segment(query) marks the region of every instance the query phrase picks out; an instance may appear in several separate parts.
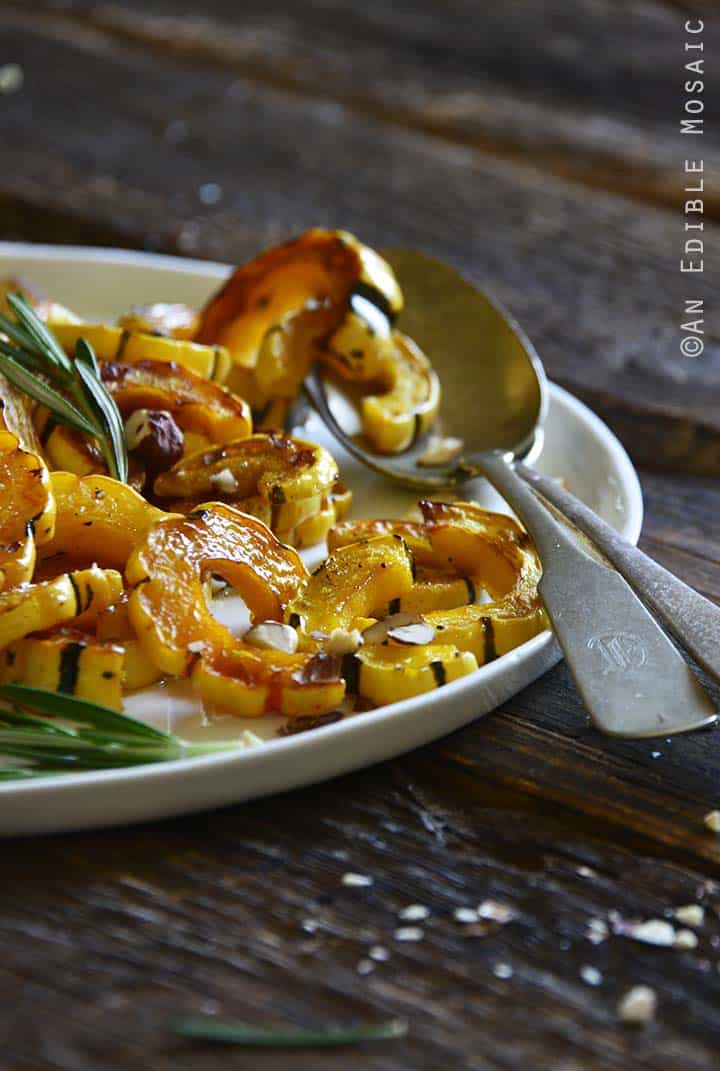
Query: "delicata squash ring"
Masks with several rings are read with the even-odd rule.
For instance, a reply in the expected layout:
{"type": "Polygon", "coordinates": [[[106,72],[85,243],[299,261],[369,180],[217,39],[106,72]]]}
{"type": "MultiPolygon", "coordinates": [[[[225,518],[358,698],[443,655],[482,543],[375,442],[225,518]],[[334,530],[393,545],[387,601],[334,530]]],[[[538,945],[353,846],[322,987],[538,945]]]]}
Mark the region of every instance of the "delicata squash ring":
{"type": "Polygon", "coordinates": [[[263,523],[226,505],[211,502],[184,518],[172,518],[153,526],[130,560],[125,574],[133,589],[128,605],[129,617],[147,656],[164,672],[182,676],[192,671],[193,685],[208,709],[218,709],[249,717],[275,711],[288,715],[322,713],[334,708],[343,698],[345,689],[334,660],[305,654],[296,655],[250,647],[232,634],[212,616],[204,597],[204,579],[208,573],[218,573],[241,592],[254,620],[281,620],[284,608],[308,573],[294,550],[281,545],[263,523]]]}
{"type": "Polygon", "coordinates": [[[313,229],[294,240],[271,249],[237,269],[203,309],[195,341],[205,344],[219,344],[228,348],[235,364],[229,382],[258,410],[276,396],[293,398],[314,359],[324,350],[366,366],[365,379],[375,373],[377,356],[385,353],[390,334],[390,324],[402,307],[402,296],[393,272],[383,259],[347,232],[313,229]]]}
{"type": "Polygon", "coordinates": [[[375,452],[390,454],[401,452],[411,446],[417,438],[430,428],[437,418],[440,402],[440,383],[426,356],[411,339],[397,331],[393,333],[393,349],[383,363],[379,378],[386,386],[386,392],[364,396],[361,403],[362,427],[375,452]]]}
{"type": "Polygon", "coordinates": [[[35,563],[35,545],[45,543],[53,536],[56,510],[47,467],[39,455],[23,449],[18,435],[10,429],[4,401],[0,399],[0,500],[0,589],[7,589],[29,581],[32,577],[35,563]]]}
{"type": "Polygon", "coordinates": [[[358,619],[370,618],[380,614],[388,603],[411,589],[413,583],[414,563],[412,552],[399,534],[389,534],[353,543],[332,553],[306,581],[300,592],[289,604],[286,611],[286,622],[300,630],[306,644],[314,647],[313,634],[322,633],[329,635],[335,629],[350,630],[358,619]]]}
{"type": "Polygon", "coordinates": [[[124,655],[123,646],[105,641],[100,641],[94,636],[72,629],[60,629],[49,633],[25,637],[8,646],[0,655],[0,680],[4,683],[16,683],[71,695],[119,710],[122,706],[122,688],[124,655]]]}
{"type": "Polygon", "coordinates": [[[123,569],[130,554],[150,526],[169,515],[152,505],[130,487],[107,476],[95,475],[80,477],[68,472],[54,472],[49,476],[57,508],[54,538],[43,547],[41,556],[45,564],[66,559],[100,561],[103,566],[123,569]]]}
{"type": "MultiPolygon", "coordinates": [[[[303,646],[318,651],[337,629],[346,634],[371,624],[373,617],[382,616],[387,605],[413,589],[415,564],[413,553],[401,535],[395,532],[360,540],[335,549],[286,609],[286,620],[300,630],[303,646]]],[[[403,646],[388,639],[383,643],[365,645],[342,659],[341,672],[349,691],[380,705],[426,692],[477,669],[477,661],[471,653],[459,651],[452,643],[439,642],[420,646],[403,646]]]]}
{"type": "Polygon", "coordinates": [[[224,443],[250,435],[252,431],[252,417],[248,404],[217,384],[173,362],[142,360],[131,364],[120,362],[107,362],[102,367],[102,378],[124,417],[139,409],[163,410],[171,413],[181,428],[202,434],[215,443],[224,443]]]}
{"type": "Polygon", "coordinates": [[[262,522],[229,506],[216,502],[203,505],[184,517],[171,517],[152,526],[131,556],[126,567],[126,577],[132,589],[128,608],[130,621],[147,655],[164,672],[179,676],[186,675],[198,656],[217,655],[236,646],[239,641],[214,618],[206,603],[204,583],[209,574],[219,574],[241,593],[255,621],[280,620],[285,606],[308,574],[297,552],[280,543],[262,522]]]}
{"type": "Polygon", "coordinates": [[[453,567],[463,571],[475,565],[493,602],[428,612],[423,616],[442,640],[474,654],[481,665],[517,647],[548,627],[548,621],[537,587],[542,572],[539,559],[530,538],[515,520],[505,515],[493,513],[471,503],[421,502],[421,508],[432,547],[437,554],[446,556],[453,567]]]}
{"type": "Polygon", "coordinates": [[[175,363],[201,376],[219,383],[224,382],[231,365],[230,355],[222,346],[206,346],[184,339],[177,339],[109,325],[77,322],[71,323],[49,320],[48,325],[63,348],[73,355],[79,337],[85,338],[90,344],[100,362],[110,361],[132,363],[143,360],[175,363]]]}
{"type": "Polygon", "coordinates": [[[367,643],[343,659],[343,674],[350,690],[378,704],[389,703],[447,683],[521,644],[547,627],[547,619],[536,587],[542,568],[528,536],[512,518],[489,512],[472,503],[420,502],[424,523],[393,521],[350,521],[333,529],[328,539],[332,560],[357,548],[393,535],[412,548],[417,565],[415,584],[387,607],[392,614],[402,609],[422,610],[422,623],[433,637],[430,642],[409,646],[393,639],[392,630],[382,643],[367,643]],[[467,579],[471,575],[476,586],[489,592],[494,600],[488,604],[468,604],[467,579]],[[454,607],[450,604],[454,594],[458,601],[454,607]],[[432,609],[444,602],[446,608],[432,609]]]}
{"type": "Polygon", "coordinates": [[[471,576],[462,575],[448,563],[446,557],[434,551],[428,534],[423,524],[409,521],[382,520],[378,519],[348,521],[335,525],[329,532],[327,538],[328,548],[330,552],[364,539],[393,534],[401,536],[413,552],[415,563],[414,581],[411,589],[390,600],[386,608],[388,614],[403,612],[423,613],[430,610],[449,609],[473,603],[483,590],[482,577],[476,572],[471,576]]]}
{"type": "Polygon", "coordinates": [[[94,620],[100,612],[121,597],[123,587],[121,575],[117,571],[94,567],[64,573],[50,580],[31,584],[0,594],[0,649],[32,633],[50,628],[73,619],[85,625],[94,620]]]}
{"type": "Polygon", "coordinates": [[[276,532],[292,530],[321,512],[325,499],[332,494],[338,475],[337,465],[329,452],[321,446],[299,439],[261,433],[183,458],[174,467],[156,477],[154,491],[159,498],[169,498],[174,509],[184,512],[210,497],[217,497],[261,519],[276,532]]]}
{"type": "Polygon", "coordinates": [[[206,709],[223,711],[246,717],[254,717],[274,712],[290,717],[323,714],[336,708],[345,696],[345,684],[340,675],[339,660],[326,655],[293,655],[273,650],[260,650],[236,641],[235,647],[231,650],[200,659],[192,671],[192,682],[206,709]]]}

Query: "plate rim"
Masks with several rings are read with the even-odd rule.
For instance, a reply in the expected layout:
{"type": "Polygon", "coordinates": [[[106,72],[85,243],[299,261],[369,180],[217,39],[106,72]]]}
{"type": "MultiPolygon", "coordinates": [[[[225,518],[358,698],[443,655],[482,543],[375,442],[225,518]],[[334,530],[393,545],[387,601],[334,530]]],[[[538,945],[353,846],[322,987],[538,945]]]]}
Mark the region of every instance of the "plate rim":
{"type": "MultiPolygon", "coordinates": [[[[46,794],[82,792],[96,785],[121,784],[139,779],[148,784],[175,778],[180,772],[185,776],[201,776],[211,769],[224,769],[239,763],[263,767],[288,751],[301,752],[312,747],[320,734],[327,744],[331,738],[342,738],[346,747],[354,735],[389,718],[395,722],[413,717],[417,708],[427,702],[426,696],[419,695],[320,728],[310,733],[272,739],[260,745],[225,750],[207,755],[128,767],[51,775],[38,780],[0,783],[0,799],[27,794],[36,798],[46,794]]],[[[233,266],[219,262],[129,249],[0,240],[0,258],[35,257],[52,261],[74,260],[131,266],[149,263],[165,270],[190,275],[203,275],[209,278],[225,278],[233,266]]],[[[577,416],[604,445],[618,473],[627,502],[622,534],[635,545],[638,541],[643,521],[643,496],[639,477],[625,448],[603,420],[569,391],[549,381],[549,393],[577,416]]],[[[469,675],[443,687],[443,699],[450,701],[473,684],[479,683],[478,675],[483,674],[483,683],[490,685],[520,659],[537,657],[554,642],[553,632],[547,629],[525,643],[469,675]]]]}

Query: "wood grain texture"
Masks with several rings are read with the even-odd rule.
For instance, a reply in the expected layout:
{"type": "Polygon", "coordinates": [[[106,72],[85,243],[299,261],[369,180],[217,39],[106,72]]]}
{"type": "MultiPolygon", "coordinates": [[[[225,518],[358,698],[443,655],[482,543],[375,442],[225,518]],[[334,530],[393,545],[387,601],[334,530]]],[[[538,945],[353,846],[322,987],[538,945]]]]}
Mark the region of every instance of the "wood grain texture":
{"type": "Polygon", "coordinates": [[[70,236],[98,226],[99,239],[237,260],[312,224],[345,225],[373,244],[412,244],[447,258],[494,291],[527,326],[552,376],[591,402],[620,432],[637,460],[660,467],[715,473],[720,470],[720,418],[715,400],[720,386],[720,348],[711,281],[718,262],[715,229],[707,227],[706,273],[693,284],[692,295],[707,301],[706,346],[702,360],[692,361],[679,354],[679,328],[689,284],[679,271],[679,217],[602,193],[589,197],[586,191],[471,149],[395,128],[375,119],[351,118],[341,104],[261,87],[208,65],[184,67],[94,29],[34,20],[32,36],[27,17],[7,8],[2,15],[8,51],[21,58],[26,72],[25,88],[5,101],[0,122],[6,148],[0,191],[23,234],[40,238],[49,219],[67,218],[70,236]],[[224,196],[216,206],[204,206],[199,193],[207,182],[219,183],[224,196]]]}
{"type": "Polygon", "coordinates": [[[704,885],[700,874],[573,834],[571,824],[472,797],[445,784],[441,794],[417,789],[411,759],[302,793],[186,820],[107,834],[17,842],[4,857],[0,909],[3,1054],[6,1066],[61,1069],[214,1068],[232,1064],[267,1068],[474,1069],[533,1067],[704,1071],[712,1066],[720,1042],[717,887],[704,885]],[[174,1039],[167,1028],[174,1016],[206,1010],[270,1024],[365,1020],[403,1014],[412,1026],[408,1041],[344,1052],[236,1054],[174,1039]],[[700,900],[708,909],[697,952],[653,948],[616,935],[595,946],[587,938],[590,919],[663,917],[673,906],[700,900]],[[657,1022],[645,1032],[619,1028],[615,1003],[630,982],[654,986],[661,1007],[657,1022]],[[452,911],[490,897],[514,908],[518,919],[481,937],[453,920],[452,911]],[[425,903],[432,911],[422,943],[403,944],[393,939],[399,911],[409,903],[425,903]],[[390,949],[390,959],[364,977],[355,968],[375,943],[390,949]],[[370,890],[344,888],[340,877],[350,869],[376,878],[370,890]],[[602,984],[592,988],[578,975],[583,964],[598,968],[602,984]],[[496,977],[498,964],[510,966],[512,978],[496,977]]]}
{"type": "MultiPolygon", "coordinates": [[[[561,665],[495,714],[428,748],[327,785],[210,814],[128,830],[8,842],[0,864],[0,1067],[33,1071],[208,1071],[228,1065],[304,1071],[526,1071],[715,1071],[720,1039],[720,841],[702,826],[703,813],[720,805],[720,733],[712,731],[666,741],[610,741],[590,729],[566,669],[561,665]],[[179,1015],[210,1010],[270,1026],[407,1017],[408,1040],[344,1051],[242,1053],[178,1040],[168,1026],[179,1015]],[[676,905],[693,902],[707,907],[696,950],[654,948],[615,934],[596,946],[587,939],[590,919],[665,917],[676,905]],[[616,1004],[629,985],[650,984],[658,992],[658,1020],[640,1032],[617,1025],[616,1004]],[[516,921],[474,937],[451,914],[489,897],[513,906],[516,921]],[[395,942],[399,910],[411,902],[432,908],[422,943],[395,942]],[[356,969],[374,943],[391,951],[366,977],[356,969]],[[342,886],[346,870],[374,876],[370,890],[342,886]],[[602,972],[600,986],[589,986],[579,972],[589,964],[602,972]]],[[[247,1],[125,0],[121,3],[38,0],[30,16],[24,3],[0,3],[3,54],[24,67],[22,91],[0,98],[2,235],[37,240],[142,246],[237,261],[312,224],[349,227],[373,244],[412,244],[443,256],[495,291],[528,328],[553,376],[592,402],[646,466],[644,548],[709,597],[720,602],[720,444],[716,229],[709,228],[703,295],[709,313],[704,360],[692,363],[678,356],[680,314],[687,289],[679,271],[678,163],[684,151],[669,115],[679,106],[678,42],[686,4],[597,0],[478,6],[467,0],[380,3],[247,1]],[[204,205],[199,192],[210,181],[222,187],[218,205],[204,205]]],[[[708,165],[717,169],[717,133],[706,141],[708,165]]]]}
{"type": "MultiPolygon", "coordinates": [[[[343,0],[324,0],[308,5],[289,5],[281,0],[237,4],[224,0],[210,0],[200,8],[188,0],[126,0],[122,3],[41,0],[37,7],[76,25],[97,27],[117,38],[213,65],[272,86],[337,101],[354,112],[487,150],[589,185],[676,207],[678,202],[678,169],[693,139],[680,135],[682,67],[686,22],[694,12],[660,2],[620,5],[609,0],[585,0],[573,4],[519,0],[508,6],[478,5],[470,0],[401,0],[390,5],[378,0],[359,5],[343,0]]],[[[719,212],[720,136],[710,123],[702,142],[708,173],[707,212],[717,218],[719,212]]],[[[709,56],[720,48],[720,27],[710,18],[703,34],[709,56]]],[[[720,91],[720,78],[708,63],[704,91],[708,101],[720,91]]]]}

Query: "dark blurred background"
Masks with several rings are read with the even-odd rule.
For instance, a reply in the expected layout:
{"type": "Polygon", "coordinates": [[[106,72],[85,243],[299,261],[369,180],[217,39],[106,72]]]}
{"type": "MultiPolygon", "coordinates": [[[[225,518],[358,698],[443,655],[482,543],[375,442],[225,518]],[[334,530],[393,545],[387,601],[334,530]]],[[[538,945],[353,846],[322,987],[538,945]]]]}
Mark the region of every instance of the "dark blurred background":
{"type": "MultiPolygon", "coordinates": [[[[709,473],[720,471],[718,319],[708,300],[710,334],[703,361],[692,364],[678,352],[678,332],[686,281],[680,274],[684,158],[702,152],[706,168],[706,220],[720,214],[720,125],[709,116],[703,138],[681,137],[686,23],[704,7],[662,0],[517,0],[505,5],[459,0],[318,0],[311,2],[204,0],[116,0],[109,2],[0,0],[2,30],[0,232],[4,238],[131,246],[237,262],[311,225],[343,226],[373,245],[409,243],[447,258],[493,289],[526,326],[553,376],[587,399],[618,429],[639,462],[709,473]],[[646,428],[648,405],[663,419],[646,428]]],[[[705,56],[720,56],[720,27],[706,3],[705,56]]],[[[704,100],[720,99],[717,63],[709,63],[704,100]]],[[[707,252],[705,277],[694,280],[694,290],[710,298],[713,253],[707,252]]]]}

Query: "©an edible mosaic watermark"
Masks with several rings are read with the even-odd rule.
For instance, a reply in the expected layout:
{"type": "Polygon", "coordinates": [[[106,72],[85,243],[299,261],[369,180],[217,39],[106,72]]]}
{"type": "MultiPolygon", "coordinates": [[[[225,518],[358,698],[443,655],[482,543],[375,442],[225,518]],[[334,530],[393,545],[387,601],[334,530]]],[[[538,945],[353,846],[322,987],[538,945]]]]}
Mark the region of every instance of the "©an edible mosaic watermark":
{"type": "MultiPolygon", "coordinates": [[[[704,207],[705,171],[702,151],[688,152],[684,161],[684,234],[680,268],[688,283],[688,292],[692,291],[692,281],[702,277],[704,270],[704,207]]],[[[701,139],[705,131],[704,69],[705,65],[703,32],[705,23],[701,18],[687,19],[684,25],[686,37],[684,44],[685,70],[683,106],[679,130],[690,139],[701,139]]],[[[685,357],[699,358],[704,352],[704,302],[701,297],[685,297],[680,327],[680,350],[685,357]]]]}

